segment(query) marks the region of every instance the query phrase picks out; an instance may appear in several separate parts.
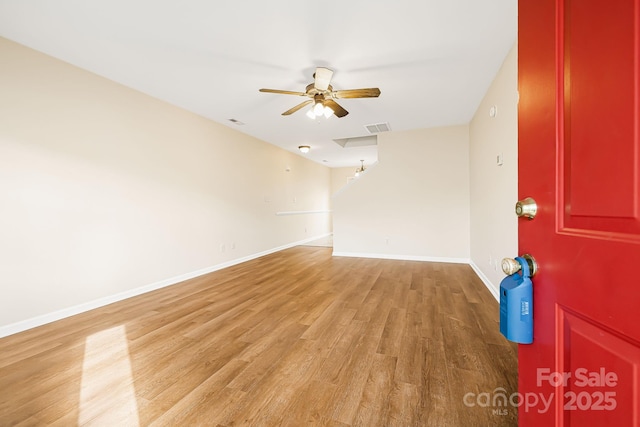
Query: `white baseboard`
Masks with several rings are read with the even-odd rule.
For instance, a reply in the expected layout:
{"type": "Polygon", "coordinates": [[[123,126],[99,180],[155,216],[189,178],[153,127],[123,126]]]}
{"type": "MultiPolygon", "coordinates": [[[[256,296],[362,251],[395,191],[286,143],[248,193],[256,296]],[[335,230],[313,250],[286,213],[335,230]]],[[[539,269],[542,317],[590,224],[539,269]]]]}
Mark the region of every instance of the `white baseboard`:
{"type": "Polygon", "coordinates": [[[499,303],[499,285],[497,288],[473,261],[470,261],[469,264],[474,271],[482,281],[487,288],[492,294],[499,303]]]}
{"type": "Polygon", "coordinates": [[[77,305],[0,327],[0,338],[15,334],[30,329],[104,306],[136,296],[172,285],[200,276],[258,258],[267,255],[329,236],[331,233],[321,235],[288,244],[250,255],[184,274],[116,294],[101,298],[77,305]]]}
{"type": "Polygon", "coordinates": [[[332,255],[338,257],[374,258],[377,259],[402,260],[409,261],[422,261],[431,262],[452,263],[467,264],[471,261],[467,258],[437,257],[406,255],[385,254],[367,253],[343,252],[338,252],[334,251],[332,255]]]}

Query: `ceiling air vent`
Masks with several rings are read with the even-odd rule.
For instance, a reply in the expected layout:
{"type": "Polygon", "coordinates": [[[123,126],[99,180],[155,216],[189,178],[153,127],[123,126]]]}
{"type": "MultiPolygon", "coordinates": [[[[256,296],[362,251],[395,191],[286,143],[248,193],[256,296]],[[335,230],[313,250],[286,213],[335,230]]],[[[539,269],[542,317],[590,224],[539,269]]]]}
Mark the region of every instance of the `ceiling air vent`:
{"type": "Polygon", "coordinates": [[[390,127],[388,123],[376,123],[378,124],[374,124],[366,125],[364,126],[370,134],[373,134],[382,132],[386,132],[390,131],[390,127]]]}

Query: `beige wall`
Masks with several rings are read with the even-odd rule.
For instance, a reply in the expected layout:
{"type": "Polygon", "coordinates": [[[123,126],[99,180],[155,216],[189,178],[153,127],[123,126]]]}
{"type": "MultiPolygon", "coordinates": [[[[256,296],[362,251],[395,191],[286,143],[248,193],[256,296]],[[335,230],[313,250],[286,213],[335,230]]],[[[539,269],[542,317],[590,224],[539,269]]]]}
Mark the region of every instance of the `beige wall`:
{"type": "Polygon", "coordinates": [[[480,105],[470,125],[470,173],[471,195],[471,252],[472,266],[497,296],[500,282],[504,276],[500,268],[500,259],[517,256],[517,219],[514,213],[514,206],[517,200],[518,167],[517,149],[518,139],[517,114],[518,95],[517,90],[517,47],[513,46],[495,79],[480,105]],[[503,164],[499,167],[495,159],[501,153],[503,157],[503,164]],[[497,106],[497,115],[490,117],[491,106],[497,106]]]}
{"type": "Polygon", "coordinates": [[[333,197],[334,236],[334,254],[410,259],[430,259],[448,261],[469,262],[469,134],[468,125],[387,133],[378,135],[378,165],[369,169],[357,180],[333,197]]]}
{"type": "Polygon", "coordinates": [[[329,232],[330,214],[275,215],[283,211],[329,210],[331,177],[329,169],[263,142],[34,51],[0,38],[0,336],[156,287],[329,232]]]}
{"type": "Polygon", "coordinates": [[[353,178],[357,167],[353,166],[354,167],[332,168],[331,171],[331,195],[333,196],[350,182],[350,178],[353,178]]]}

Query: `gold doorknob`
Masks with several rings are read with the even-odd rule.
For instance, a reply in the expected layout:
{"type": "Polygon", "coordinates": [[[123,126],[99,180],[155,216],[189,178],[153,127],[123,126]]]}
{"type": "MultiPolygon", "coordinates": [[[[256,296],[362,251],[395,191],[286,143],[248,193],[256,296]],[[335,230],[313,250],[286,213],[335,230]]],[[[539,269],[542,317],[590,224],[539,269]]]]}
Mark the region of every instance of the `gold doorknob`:
{"type": "MultiPolygon", "coordinates": [[[[507,275],[511,275],[521,270],[521,265],[517,260],[510,258],[504,258],[501,263],[502,271],[507,275]]],[[[527,263],[529,267],[530,273],[531,278],[536,274],[538,270],[538,266],[536,261],[530,254],[525,254],[521,256],[527,263]]]]}
{"type": "Polygon", "coordinates": [[[523,217],[527,218],[531,220],[536,216],[537,212],[537,205],[534,199],[530,197],[529,197],[517,202],[515,206],[515,212],[518,217],[523,217]]]}

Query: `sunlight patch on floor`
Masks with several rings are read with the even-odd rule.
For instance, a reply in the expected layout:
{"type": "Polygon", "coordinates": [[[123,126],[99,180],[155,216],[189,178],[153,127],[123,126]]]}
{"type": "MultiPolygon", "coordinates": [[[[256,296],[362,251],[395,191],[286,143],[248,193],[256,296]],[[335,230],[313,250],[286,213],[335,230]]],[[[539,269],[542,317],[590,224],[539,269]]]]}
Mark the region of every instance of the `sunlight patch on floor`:
{"type": "Polygon", "coordinates": [[[138,410],[130,360],[125,327],[121,325],[86,337],[81,386],[78,425],[139,426],[138,410]]]}

